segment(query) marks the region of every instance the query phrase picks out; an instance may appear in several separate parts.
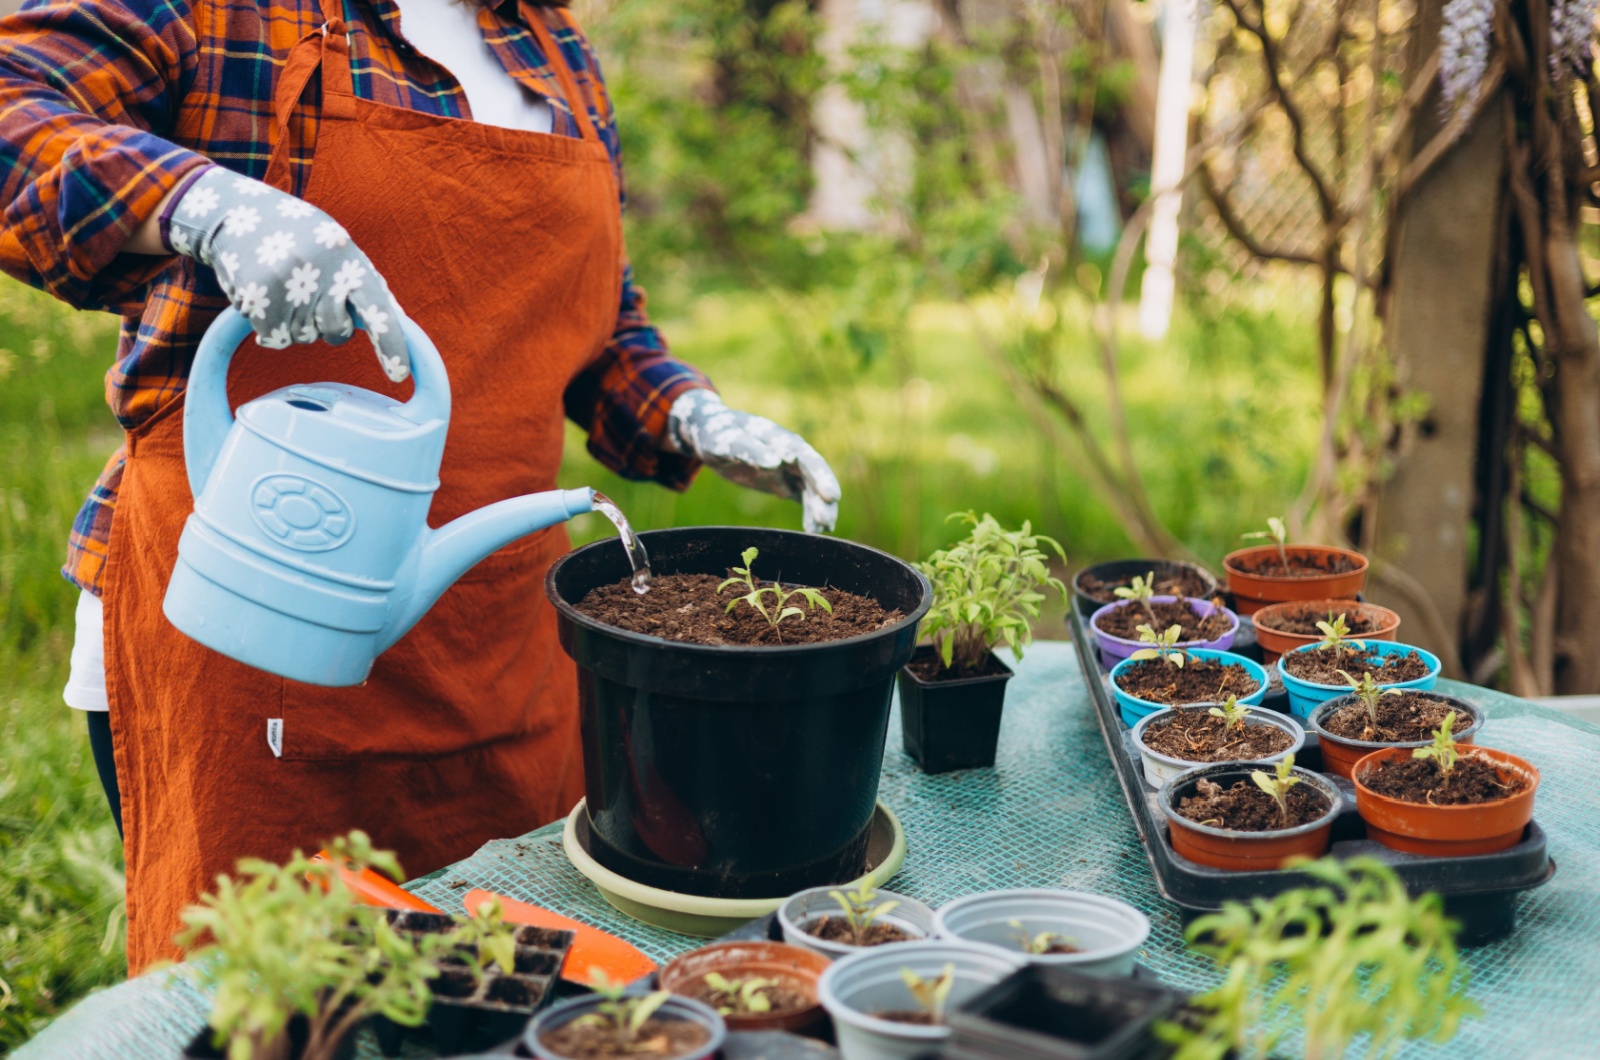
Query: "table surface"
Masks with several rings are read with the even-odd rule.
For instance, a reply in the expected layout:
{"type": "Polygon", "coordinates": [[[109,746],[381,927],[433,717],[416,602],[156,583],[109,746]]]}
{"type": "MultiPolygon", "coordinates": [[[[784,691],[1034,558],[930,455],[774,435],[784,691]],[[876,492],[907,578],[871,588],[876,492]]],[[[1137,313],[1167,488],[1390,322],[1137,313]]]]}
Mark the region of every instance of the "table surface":
{"type": "MultiPolygon", "coordinates": [[[[891,722],[879,797],[899,814],[906,830],[909,856],[889,887],[934,905],[980,890],[1028,886],[1078,889],[1121,898],[1149,912],[1154,928],[1139,960],[1161,978],[1181,988],[1203,990],[1218,980],[1209,962],[1185,950],[1178,910],[1159,896],[1107,754],[1072,646],[1063,642],[1039,642],[1030,649],[1010,687],[996,769],[931,776],[920,773],[901,749],[898,712],[891,722]]],[[[1600,728],[1492,691],[1441,681],[1441,689],[1464,695],[1485,708],[1489,719],[1479,743],[1508,750],[1534,762],[1544,775],[1536,807],[1558,869],[1551,882],[1519,898],[1518,929],[1509,937],[1466,952],[1471,995],[1485,1011],[1447,1045],[1413,1044],[1401,1055],[1523,1057],[1594,1055],[1600,1003],[1600,770],[1600,728]]],[[[644,926],[612,910],[564,856],[557,822],[521,837],[489,843],[471,857],[409,885],[421,896],[447,910],[459,910],[468,887],[481,887],[559,911],[627,938],[659,960],[702,944],[698,940],[644,926]]],[[[22,1060],[175,1057],[203,1023],[208,1001],[172,971],[147,975],[85,998],[15,1054],[22,1060]]],[[[369,1035],[361,1043],[361,1056],[378,1056],[369,1035]]]]}

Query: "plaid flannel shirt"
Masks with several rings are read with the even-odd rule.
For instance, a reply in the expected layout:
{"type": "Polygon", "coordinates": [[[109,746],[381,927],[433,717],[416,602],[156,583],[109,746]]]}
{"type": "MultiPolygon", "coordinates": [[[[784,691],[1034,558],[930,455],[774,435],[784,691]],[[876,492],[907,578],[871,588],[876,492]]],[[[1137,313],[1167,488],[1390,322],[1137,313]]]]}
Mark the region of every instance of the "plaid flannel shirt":
{"type": "MultiPolygon", "coordinates": [[[[270,158],[275,80],[294,43],[324,22],[316,0],[31,0],[0,25],[0,269],[77,307],[108,310],[124,316],[116,362],[107,373],[107,400],[124,429],[135,429],[182,392],[199,338],[226,302],[211,270],[190,260],[119,254],[127,239],[168,193],[207,159],[252,177],[263,178],[270,158]]],[[[673,358],[645,313],[645,297],[626,264],[614,338],[596,361],[570,383],[564,398],[566,414],[589,432],[588,448],[600,462],[626,476],[686,488],[698,464],[660,448],[671,402],[685,390],[710,385],[695,369],[673,358]]],[[[555,135],[581,136],[552,67],[522,17],[542,18],[550,30],[621,176],[617,131],[594,51],[564,8],[521,7],[510,0],[477,15],[487,43],[512,78],[551,103],[555,135]]],[[[344,0],[357,97],[449,117],[463,117],[465,97],[455,79],[400,37],[400,12],[391,0],[344,0]]],[[[64,574],[83,589],[99,594],[124,457],[120,449],[106,466],[73,526],[64,574]]],[[[297,195],[308,181],[319,99],[315,79],[291,122],[291,173],[297,195]]]]}

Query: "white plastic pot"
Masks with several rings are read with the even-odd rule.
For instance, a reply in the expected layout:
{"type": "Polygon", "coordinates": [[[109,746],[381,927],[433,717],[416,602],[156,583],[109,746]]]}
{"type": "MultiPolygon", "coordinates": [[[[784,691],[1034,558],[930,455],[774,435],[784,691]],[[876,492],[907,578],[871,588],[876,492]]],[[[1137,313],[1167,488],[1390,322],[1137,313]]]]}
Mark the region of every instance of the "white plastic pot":
{"type": "Polygon", "coordinates": [[[934,927],[939,938],[967,942],[1032,963],[1066,967],[1079,974],[1108,978],[1132,975],[1137,951],[1147,938],[1151,928],[1149,919],[1135,907],[1115,899],[1078,891],[1046,889],[1016,889],[980,893],[952,901],[937,910],[934,927]],[[1025,954],[1020,936],[1032,937],[1048,931],[1070,940],[1081,952],[1066,954],[1025,954]]]}
{"type": "MultiPolygon", "coordinates": [[[[1198,766],[1221,763],[1200,762],[1175,758],[1154,751],[1144,743],[1143,734],[1148,727],[1177,712],[1172,707],[1144,716],[1134,728],[1132,737],[1138,747],[1146,780],[1153,786],[1159,787],[1176,775],[1198,766]]],[[[1266,763],[1275,763],[1290,754],[1298,755],[1305,742],[1305,730],[1293,717],[1260,707],[1247,707],[1248,713],[1245,725],[1270,725],[1287,731],[1293,739],[1291,745],[1283,751],[1265,758],[1251,760],[1266,763]]],[[[1206,710],[1211,705],[1199,704],[1183,708],[1187,710],[1206,710]]]]}
{"type": "MultiPolygon", "coordinates": [[[[824,916],[842,916],[842,908],[831,896],[833,891],[849,891],[849,886],[815,887],[789,897],[778,909],[778,918],[785,942],[836,959],[860,952],[862,948],[839,942],[823,940],[803,929],[806,925],[824,916]]],[[[875,921],[899,927],[915,940],[930,939],[934,933],[934,913],[930,907],[914,899],[887,891],[877,891],[873,905],[894,901],[897,905],[875,921]]]]}
{"type": "Polygon", "coordinates": [[[937,940],[862,949],[833,963],[818,981],[819,999],[833,1021],[837,1042],[844,1060],[904,1060],[936,1054],[951,1034],[949,1027],[906,1024],[876,1018],[872,1013],[890,1011],[915,1011],[918,1007],[901,975],[904,968],[925,979],[939,977],[947,965],[953,966],[953,984],[945,1009],[951,1011],[1023,966],[1022,956],[957,941],[937,940]]]}

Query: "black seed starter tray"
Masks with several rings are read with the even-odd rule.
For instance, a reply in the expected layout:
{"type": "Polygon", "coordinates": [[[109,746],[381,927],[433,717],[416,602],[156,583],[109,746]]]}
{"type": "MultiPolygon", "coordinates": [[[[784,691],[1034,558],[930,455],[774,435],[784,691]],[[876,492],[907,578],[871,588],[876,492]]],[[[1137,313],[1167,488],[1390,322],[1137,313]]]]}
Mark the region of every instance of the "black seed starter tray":
{"type": "MultiPolygon", "coordinates": [[[[1555,872],[1545,834],[1535,818],[1520,844],[1495,854],[1464,857],[1430,857],[1395,851],[1369,839],[1356,808],[1353,785],[1342,777],[1327,776],[1344,793],[1343,805],[1333,825],[1329,855],[1340,858],[1372,855],[1393,868],[1413,895],[1431,892],[1442,894],[1448,914],[1462,923],[1458,941],[1464,945],[1481,945],[1510,933],[1515,928],[1517,895],[1545,883],[1555,872]]],[[[1135,825],[1146,850],[1161,896],[1179,906],[1185,922],[1219,909],[1225,901],[1265,897],[1316,882],[1305,874],[1291,870],[1230,872],[1199,865],[1176,853],[1170,845],[1166,820],[1156,801],[1157,789],[1146,782],[1131,730],[1123,724],[1086,621],[1073,612],[1069,616],[1074,643],[1093,707],[1135,825]]],[[[1322,763],[1316,733],[1307,731],[1305,747],[1296,756],[1296,764],[1319,772],[1322,763]]],[[[1287,697],[1269,693],[1264,706],[1287,713],[1287,697]]]]}

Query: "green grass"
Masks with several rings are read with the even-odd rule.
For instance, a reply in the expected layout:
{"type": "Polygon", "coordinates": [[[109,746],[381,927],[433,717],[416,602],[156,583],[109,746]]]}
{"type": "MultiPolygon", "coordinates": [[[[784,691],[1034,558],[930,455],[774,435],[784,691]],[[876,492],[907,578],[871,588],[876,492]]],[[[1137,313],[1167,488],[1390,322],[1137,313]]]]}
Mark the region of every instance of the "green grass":
{"type": "MultiPolygon", "coordinates": [[[[102,377],[114,340],[110,318],[73,315],[8,281],[0,284],[0,648],[0,979],[0,1055],[21,1042],[81,994],[122,976],[121,852],[94,774],[81,718],[61,703],[76,592],[57,574],[72,516],[119,437],[103,404],[102,377]]],[[[986,366],[963,310],[940,304],[920,305],[875,358],[839,339],[858,316],[860,293],[821,291],[795,297],[728,290],[701,296],[668,282],[654,309],[679,354],[708,370],[730,402],[801,430],[834,463],[845,488],[839,533],[913,558],[954,538],[943,516],[958,509],[989,510],[1009,525],[1026,519],[1063,542],[1075,565],[1128,552],[1127,538],[1087,484],[1076,448],[1047,444],[986,366]]],[[[1248,528],[1281,511],[1300,484],[1317,421],[1315,369],[1295,291],[1255,291],[1262,303],[1181,315],[1172,340],[1156,346],[1132,341],[1123,352],[1134,443],[1158,511],[1190,546],[1214,561],[1248,528]]],[[[798,526],[798,505],[738,489],[708,473],[685,495],[622,480],[597,468],[573,431],[562,471],[562,485],[591,484],[614,497],[640,529],[699,523],[798,526]]],[[[1103,389],[1088,336],[1068,328],[1066,382],[1094,415],[1103,389]]],[[[586,519],[572,528],[580,542],[611,533],[602,519],[586,519]]],[[[1057,311],[1087,321],[1088,305],[1070,302],[1057,311]]]]}

